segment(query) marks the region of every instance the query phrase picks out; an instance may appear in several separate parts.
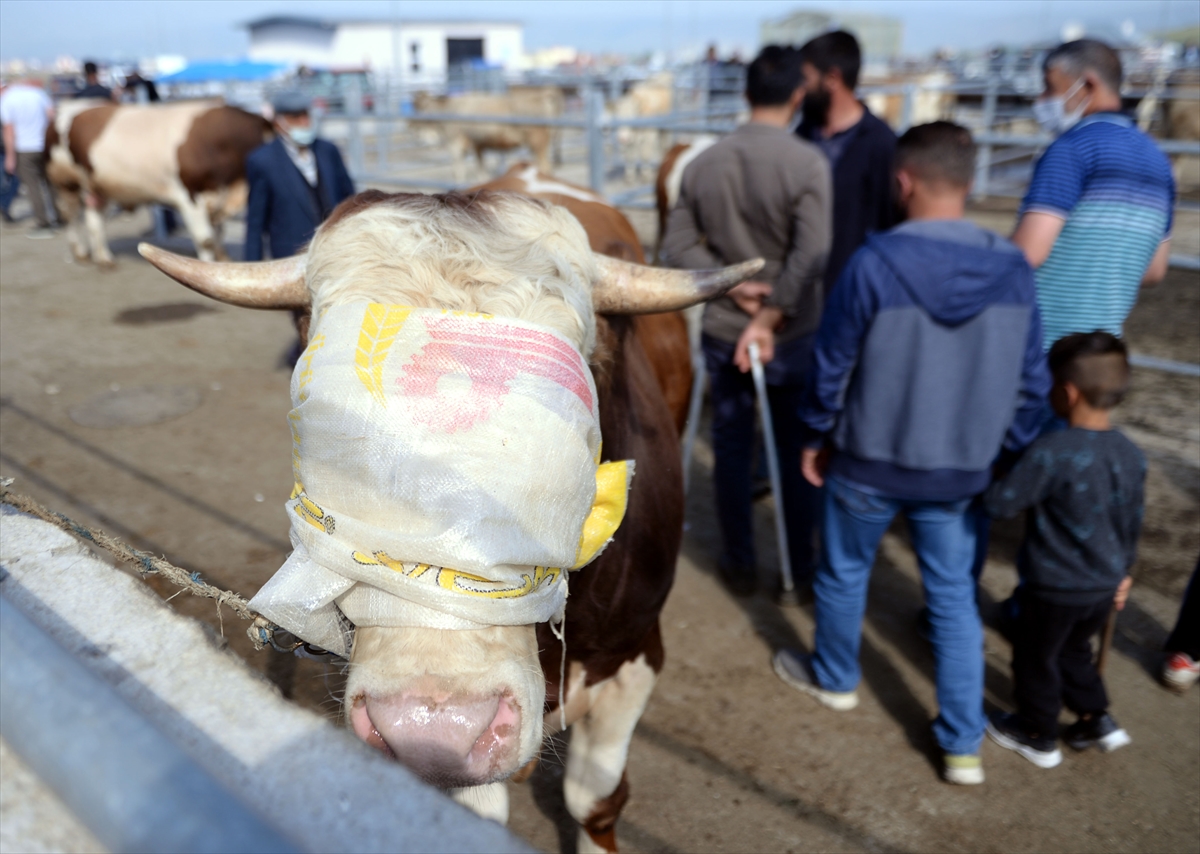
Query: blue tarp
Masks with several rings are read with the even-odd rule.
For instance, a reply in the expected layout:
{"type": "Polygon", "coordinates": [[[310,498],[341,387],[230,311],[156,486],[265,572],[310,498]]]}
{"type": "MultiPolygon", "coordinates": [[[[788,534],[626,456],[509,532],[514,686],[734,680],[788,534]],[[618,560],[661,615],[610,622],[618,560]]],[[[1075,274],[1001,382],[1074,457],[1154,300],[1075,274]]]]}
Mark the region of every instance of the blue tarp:
{"type": "Polygon", "coordinates": [[[214,81],[259,81],[269,79],[287,70],[288,66],[282,63],[242,60],[204,61],[190,63],[184,68],[176,72],[158,77],[155,83],[198,83],[214,81]]]}

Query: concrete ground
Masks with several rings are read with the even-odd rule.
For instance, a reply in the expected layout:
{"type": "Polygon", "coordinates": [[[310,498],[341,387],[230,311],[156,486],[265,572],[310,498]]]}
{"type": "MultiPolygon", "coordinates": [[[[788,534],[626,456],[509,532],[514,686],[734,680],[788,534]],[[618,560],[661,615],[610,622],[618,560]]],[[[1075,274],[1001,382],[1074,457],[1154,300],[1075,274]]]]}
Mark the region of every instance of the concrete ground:
{"type": "MultiPolygon", "coordinates": [[[[1135,391],[1118,416],[1151,459],[1146,530],[1131,607],[1121,615],[1108,675],[1114,713],[1133,736],[1133,746],[1113,754],[1071,754],[1059,768],[1046,772],[989,743],[982,748],[988,783],[976,789],[954,788],[938,781],[928,723],[934,713],[932,656],[914,629],[922,598],[902,523],[886,536],[874,577],[864,631],[862,703],[853,713],[833,713],[780,684],[769,668],[770,652],[779,645],[809,646],[812,635],[811,607],[780,609],[764,598],[731,600],[713,577],[716,548],[707,445],[702,441],[694,463],[686,536],[675,588],[662,616],[667,666],[634,739],[629,765],[632,794],[617,833],[628,851],[798,851],[819,850],[996,851],[1200,851],[1200,691],[1177,698],[1158,687],[1153,676],[1185,582],[1200,550],[1200,380],[1137,370],[1135,391]]],[[[152,270],[133,253],[150,220],[141,212],[110,222],[119,269],[109,273],[69,262],[65,240],[26,241],[23,225],[0,232],[0,475],[16,478],[13,489],[202,574],[209,581],[249,596],[275,571],[289,549],[283,503],[289,490],[288,371],[280,362],[294,339],[289,317],[210,304],[152,270]]],[[[1200,364],[1200,274],[1173,271],[1167,282],[1143,294],[1127,331],[1135,351],[1200,364]]],[[[207,622],[297,702],[336,716],[341,679],[335,667],[250,649],[242,624],[209,602],[179,596],[170,605],[207,622]]],[[[554,744],[531,783],[513,787],[513,829],[541,849],[556,849],[564,825],[554,744]]],[[[1011,561],[1020,530],[999,527],[984,581],[986,619],[1016,583],[1011,561]]],[[[1011,698],[1008,644],[990,628],[987,637],[987,703],[1007,708],[1011,698]]],[[[764,583],[775,562],[768,501],[757,512],[764,583]]],[[[1011,210],[983,211],[984,219],[1011,221],[1011,210]]],[[[634,219],[649,242],[649,217],[639,213],[634,219]]]]}

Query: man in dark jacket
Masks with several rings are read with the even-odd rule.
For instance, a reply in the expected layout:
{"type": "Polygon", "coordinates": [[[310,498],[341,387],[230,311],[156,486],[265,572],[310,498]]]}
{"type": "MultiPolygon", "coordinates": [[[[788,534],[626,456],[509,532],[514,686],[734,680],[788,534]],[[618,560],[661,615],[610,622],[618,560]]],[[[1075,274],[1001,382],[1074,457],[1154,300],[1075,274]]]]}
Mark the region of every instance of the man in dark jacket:
{"type": "MultiPolygon", "coordinates": [[[[755,391],[750,371],[749,345],[759,346],[781,459],[796,461],[800,452],[797,410],[809,355],[824,300],[822,276],[829,244],[829,167],[818,150],[787,131],[799,101],[800,70],[793,50],[767,45],[748,68],[745,93],[751,108],[750,121],[702,153],[683,171],[678,204],[670,215],[662,249],[671,266],[692,269],[728,265],[760,256],[767,262],[759,275],[705,306],[701,344],[711,382],[715,498],[723,545],[718,567],[723,582],[736,595],[752,595],[757,584],[751,489],[755,450],[755,391]]],[[[788,530],[792,564],[801,580],[811,576],[813,560],[812,534],[818,509],[815,493],[792,464],[782,471],[783,511],[788,530]]]]}
{"type": "Polygon", "coordinates": [[[890,229],[897,221],[897,209],[894,202],[893,171],[896,137],[887,124],[872,114],[855,94],[861,63],[860,45],[851,33],[840,31],[823,34],[809,41],[800,49],[805,93],[802,105],[802,120],[796,131],[799,136],[819,147],[830,161],[833,183],[833,238],[824,278],[826,290],[832,288],[849,259],[870,234],[890,229]]]}
{"type": "Polygon", "coordinates": [[[274,100],[276,139],[252,152],[245,163],[249,190],[244,261],[258,261],[264,258],[263,239],[265,233],[271,257],[280,258],[296,254],[305,248],[317,228],[340,202],[354,194],[355,190],[337,147],[328,141],[316,138],[306,95],[288,91],[274,100]]]}
{"type": "Polygon", "coordinates": [[[869,576],[879,541],[897,512],[906,514],[921,573],[930,619],[939,713],[932,730],[945,756],[944,779],[957,784],[978,784],[984,780],[978,753],[984,730],[982,632],[972,572],[977,527],[968,508],[987,486],[1001,446],[1020,450],[1036,436],[1050,383],[1043,352],[1033,273],[1020,250],[1007,241],[962,219],[976,156],[968,130],[944,121],[911,128],[898,143],[897,162],[898,195],[910,218],[904,225],[869,239],[853,257],[830,295],[817,335],[801,416],[809,435],[802,456],[802,471],[813,485],[827,485],[821,558],[814,582],[816,633],[812,659],[784,650],[775,655],[775,670],[782,680],[832,709],[851,709],[857,704],[858,656],[869,576]]]}

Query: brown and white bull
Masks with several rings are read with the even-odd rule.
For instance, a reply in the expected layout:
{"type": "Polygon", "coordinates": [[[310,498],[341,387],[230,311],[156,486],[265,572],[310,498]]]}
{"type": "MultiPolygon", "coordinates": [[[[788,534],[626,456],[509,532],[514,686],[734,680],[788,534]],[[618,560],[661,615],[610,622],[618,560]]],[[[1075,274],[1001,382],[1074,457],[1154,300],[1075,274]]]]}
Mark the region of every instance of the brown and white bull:
{"type": "Polygon", "coordinates": [[[212,100],[145,105],[116,105],[105,101],[85,100],[64,103],[46,134],[47,176],[54,190],[60,216],[68,225],[68,238],[75,258],[111,267],[113,259],[106,237],[103,212],[110,200],[128,208],[153,202],[177,208],[201,259],[226,258],[221,239],[222,222],[245,206],[248,193],[244,167],[247,154],[270,139],[270,125],[265,119],[212,100]],[[81,239],[77,225],[81,210],[86,226],[88,245],[81,239]]]}
{"type": "Polygon", "coordinates": [[[707,273],[659,270],[597,254],[580,222],[562,207],[514,193],[483,190],[471,194],[419,195],[365,192],[342,204],[321,227],[305,255],[259,264],[209,264],[142,245],[142,254],[181,283],[222,301],[257,308],[311,308],[313,338],[321,334],[322,316],[334,306],[357,300],[476,312],[535,322],[563,335],[591,365],[598,394],[604,458],[637,460],[625,521],[597,562],[571,576],[565,623],[565,703],[558,707],[563,647],[546,624],[455,630],[358,626],[355,633],[345,699],[345,714],[356,734],[483,814],[503,821],[508,816],[505,781],[537,757],[545,732],[572,726],[564,784],[566,807],[580,823],[579,851],[616,850],[614,824],[629,792],[624,772],[630,739],[664,662],[658,616],[671,586],[682,530],[683,501],[676,426],[656,381],[631,315],[675,311],[720,294],[758,270],[761,261],[707,273]]]}
{"type": "MultiPolygon", "coordinates": [[[[549,175],[526,163],[517,163],[501,176],[475,189],[512,191],[544,200],[566,208],[583,226],[593,251],[610,257],[641,264],[646,261],[640,240],[628,219],[601,196],[589,189],[549,175]]],[[[632,319],[635,333],[646,355],[679,431],[684,429],[692,380],[687,324],[680,312],[640,314],[632,319]]]]}

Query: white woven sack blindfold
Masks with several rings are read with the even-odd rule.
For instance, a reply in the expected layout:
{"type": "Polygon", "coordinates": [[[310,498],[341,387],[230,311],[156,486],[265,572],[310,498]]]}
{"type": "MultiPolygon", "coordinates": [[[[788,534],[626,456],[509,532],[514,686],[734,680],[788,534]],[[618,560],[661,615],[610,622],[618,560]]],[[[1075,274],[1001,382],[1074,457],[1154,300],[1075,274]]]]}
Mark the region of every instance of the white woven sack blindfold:
{"type": "Polygon", "coordinates": [[[566,570],[585,566],[605,547],[623,516],[633,461],[601,464],[597,393],[590,372],[580,353],[560,334],[540,325],[482,315],[363,302],[328,308],[293,374],[291,421],[296,488],[288,504],[294,553],[250,602],[257,611],[308,642],[345,656],[350,650],[344,617],[355,625],[414,626],[453,629],[530,624],[561,617],[567,593],[566,570]]]}

